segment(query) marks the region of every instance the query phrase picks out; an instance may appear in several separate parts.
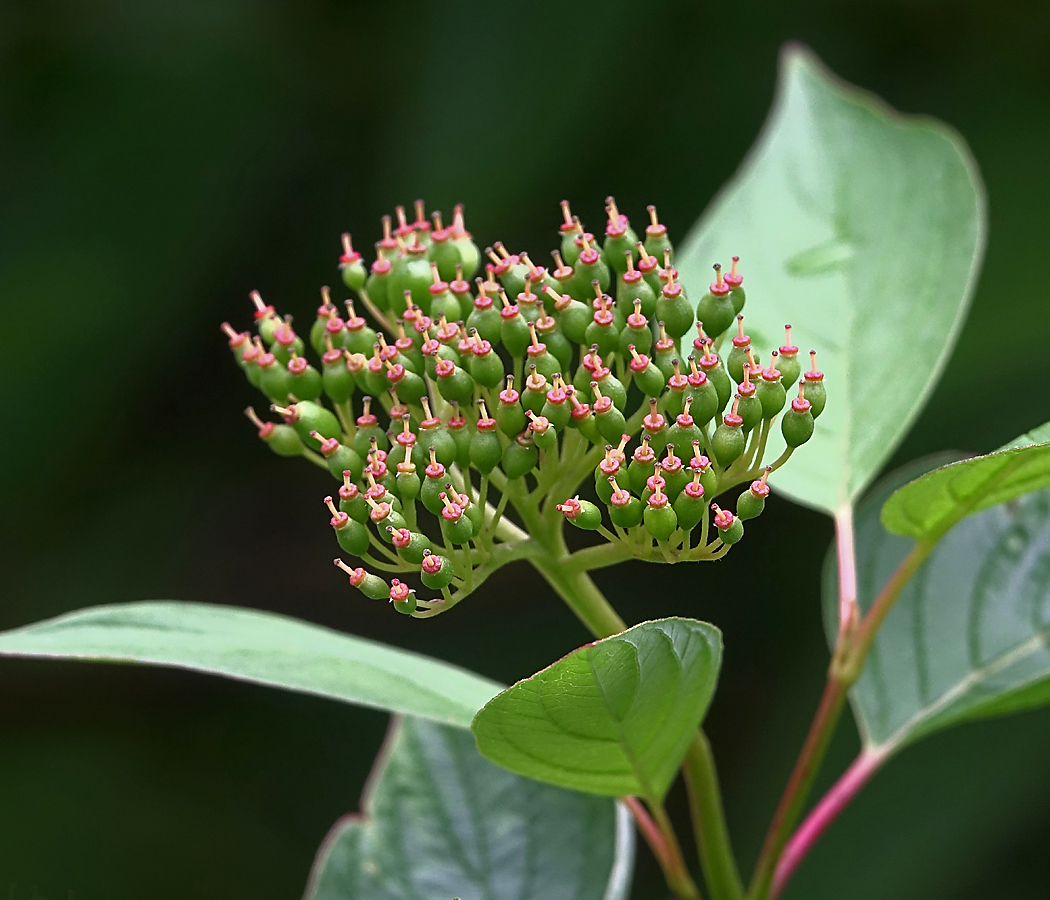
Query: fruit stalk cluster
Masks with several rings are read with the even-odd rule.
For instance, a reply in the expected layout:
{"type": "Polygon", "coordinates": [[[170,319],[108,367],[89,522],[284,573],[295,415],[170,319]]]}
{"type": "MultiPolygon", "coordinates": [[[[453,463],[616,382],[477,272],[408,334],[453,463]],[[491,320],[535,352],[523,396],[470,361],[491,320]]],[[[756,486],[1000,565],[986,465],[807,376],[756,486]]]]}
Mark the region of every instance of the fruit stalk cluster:
{"type": "Polygon", "coordinates": [[[763,512],[769,478],[812,433],[827,397],[814,354],[804,366],[786,325],[784,343],[760,357],[744,327],[745,291],[736,256],[728,272],[716,264],[709,289],[694,301],[678,278],[671,241],[653,206],[641,238],[609,197],[601,239],[588,232],[563,201],[558,244],[547,267],[498,243],[479,251],[457,206],[450,226],[417,201],[413,221],[399,206],[395,219],[387,216],[370,266],[345,234],[338,268],[351,297],[337,305],[327,287],[307,334],[254,292],[255,334],[223,324],[235,359],[250,383],[266,396],[274,421],[247,410],[262,440],[281,456],[300,456],[329,471],[336,487],[325,501],[338,544],[357,564],[335,560],[362,593],[418,618],[435,615],[455,605],[504,563],[550,544],[548,529],[560,530],[564,522],[600,535],[627,556],[664,562],[717,560],[743,537],[744,522],[763,512]],[[766,465],[767,442],[778,417],[786,450],[766,465]],[[749,483],[729,510],[714,501],[728,490],[749,483]]]}

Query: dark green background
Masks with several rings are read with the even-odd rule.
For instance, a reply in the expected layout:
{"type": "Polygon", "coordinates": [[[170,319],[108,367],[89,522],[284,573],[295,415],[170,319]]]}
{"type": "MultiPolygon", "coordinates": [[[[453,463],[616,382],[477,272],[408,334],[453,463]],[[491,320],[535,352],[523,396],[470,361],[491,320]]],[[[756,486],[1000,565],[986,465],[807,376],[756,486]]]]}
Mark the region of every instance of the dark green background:
{"type": "MultiPolygon", "coordinates": [[[[1050,416],[1041,386],[1050,330],[1046,212],[1050,205],[1050,14],[1045,4],[960,2],[750,3],[716,7],[692,3],[352,4],[329,2],[6,0],[0,7],[0,272],[3,628],[99,602],[171,597],[274,609],[459,661],[506,682],[530,673],[583,641],[586,633],[529,570],[511,569],[448,617],[413,624],[352,594],[330,566],[333,545],[320,501],[326,476],[266,453],[239,412],[252,396],[229,360],[217,323],[249,323],[249,289],[308,319],[333,272],[342,229],[367,246],[379,215],[420,195],[443,210],[462,200],[476,237],[542,253],[551,243],[562,197],[593,222],[608,192],[633,216],[651,201],[680,238],[753,141],[771,100],[779,44],[802,39],[843,77],[872,89],[902,110],[936,114],[967,137],[987,181],[991,224],[987,261],[972,314],[945,379],[897,459],[950,447],[985,451],[1050,416]]],[[[314,851],[330,824],[355,804],[386,722],[380,714],[183,673],[5,660],[0,668],[0,892],[53,898],[290,898],[300,894],[314,851]]],[[[861,796],[805,864],[790,892],[792,898],[1045,898],[1050,805],[1050,711],[960,728],[905,751],[861,796]]],[[[628,620],[680,613],[712,620],[726,631],[726,670],[709,720],[741,856],[750,864],[819,692],[827,656],[820,624],[817,574],[832,531],[826,518],[774,501],[739,555],[704,569],[626,566],[602,579],[628,620]]],[[[646,851],[641,852],[637,897],[665,896],[646,851]]],[[[844,726],[831,757],[834,772],[856,751],[853,729],[844,726]]],[[[886,272],[906,291],[908,273],[886,272]]]]}

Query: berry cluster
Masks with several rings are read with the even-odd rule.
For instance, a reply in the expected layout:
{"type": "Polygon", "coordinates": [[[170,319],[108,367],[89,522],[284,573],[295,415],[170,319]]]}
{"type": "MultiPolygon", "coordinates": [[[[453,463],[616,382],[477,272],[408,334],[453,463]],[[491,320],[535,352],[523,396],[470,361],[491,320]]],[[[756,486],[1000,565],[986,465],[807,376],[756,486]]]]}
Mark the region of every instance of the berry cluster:
{"type": "Polygon", "coordinates": [[[697,302],[690,300],[673,265],[674,249],[652,206],[642,241],[609,197],[603,240],[597,240],[563,202],[560,246],[549,269],[496,243],[482,254],[465,228],[461,206],[447,228],[436,211],[429,221],[419,200],[413,222],[399,206],[396,227],[388,215],[370,270],[344,234],[341,277],[378,330],[346,299],[344,315],[326,289],[306,341],[255,292],[257,336],[223,325],[236,361],[282,421],[264,421],[247,409],[262,438],[278,455],[303,457],[328,470],[339,483],[338,496],[325,498],[339,546],[369,568],[353,568],[338,560],[353,585],[370,598],[391,600],[397,611],[424,618],[447,610],[509,560],[563,546],[562,522],[599,533],[627,556],[666,562],[717,559],[743,536],[743,520],[759,515],[769,491],[766,478],[810,438],[827,396],[813,355],[805,373],[790,337],[761,364],[742,323],[745,294],[736,256],[728,274],[715,264],[715,280],[697,302]],[[774,419],[783,412],[780,428],[788,449],[769,466],[762,463],[774,419]],[[712,502],[723,492],[750,481],[731,512],[712,502]],[[411,575],[435,597],[425,601],[410,584],[375,572],[411,575]],[[307,341],[320,358],[320,370],[303,355],[307,341]]]}

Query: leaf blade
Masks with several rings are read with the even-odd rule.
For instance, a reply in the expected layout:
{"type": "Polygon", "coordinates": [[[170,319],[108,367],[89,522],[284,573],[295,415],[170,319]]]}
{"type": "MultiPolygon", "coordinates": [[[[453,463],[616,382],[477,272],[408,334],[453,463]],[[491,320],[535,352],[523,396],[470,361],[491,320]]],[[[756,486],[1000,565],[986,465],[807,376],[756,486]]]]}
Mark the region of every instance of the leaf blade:
{"type": "Polygon", "coordinates": [[[966,145],[949,127],[932,120],[898,115],[876,98],[837,79],[806,50],[789,46],[783,53],[776,100],[766,125],[744,164],[690,233],[675,259],[683,282],[697,296],[710,279],[710,264],[740,254],[748,293],[747,316],[756,311],[766,332],[747,325],[758,349],[766,353],[780,342],[768,328],[791,322],[796,345],[816,349],[830,389],[827,409],[817,421],[815,437],[777,475],[775,487],[798,502],[832,513],[853,503],[890,456],[917,415],[946,362],[959,331],[974,288],[985,241],[984,191],[966,145]],[[909,273],[906,287],[897,280],[900,272],[909,273]],[[892,375],[894,390],[884,390],[892,375]],[[929,184],[938,185],[931,199],[929,184]]]}
{"type": "Polygon", "coordinates": [[[642,623],[620,634],[583,647],[495,697],[476,716],[473,729],[481,754],[516,773],[568,788],[613,796],[636,795],[658,800],[666,793],[688,744],[711,701],[721,659],[721,634],[715,627],[691,619],[674,618],[642,623]]]}
{"type": "Polygon", "coordinates": [[[989,454],[959,461],[929,472],[900,488],[891,495],[882,508],[881,519],[885,528],[893,533],[921,540],[934,540],[966,516],[1011,500],[1018,496],[1050,485],[1050,423],[1046,423],[989,454]]]}
{"type": "Polygon", "coordinates": [[[88,608],[0,634],[0,656],[10,656],[153,664],[203,672],[429,719],[467,729],[477,709],[501,688],[497,683],[441,661],[276,614],[224,606],[167,601],[148,601],[88,608]]]}
{"type": "Polygon", "coordinates": [[[468,733],[408,718],[395,724],[362,801],[362,813],[339,821],[317,854],[305,900],[387,900],[391,897],[419,900],[441,897],[486,900],[624,900],[629,892],[634,850],[634,828],[626,809],[612,800],[584,795],[521,778],[482,759],[468,733]]]}

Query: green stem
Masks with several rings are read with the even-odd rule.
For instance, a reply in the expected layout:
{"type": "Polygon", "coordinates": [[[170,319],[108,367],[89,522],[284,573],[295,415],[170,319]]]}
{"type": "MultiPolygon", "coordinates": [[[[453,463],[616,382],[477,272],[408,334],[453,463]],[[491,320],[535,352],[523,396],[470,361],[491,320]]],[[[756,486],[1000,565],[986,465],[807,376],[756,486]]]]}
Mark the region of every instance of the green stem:
{"type": "MultiPolygon", "coordinates": [[[[707,738],[700,729],[691,744],[683,764],[705,878],[714,900],[739,900],[742,896],[742,884],[731,849],[713,760],[707,738]]],[[[599,639],[621,632],[627,627],[588,574],[588,569],[610,564],[602,548],[586,548],[567,558],[561,531],[557,530],[556,546],[562,551],[533,558],[532,563],[590,631],[599,639]]],[[[682,897],[695,897],[699,894],[682,893],[688,887],[674,868],[674,850],[678,848],[678,843],[663,807],[654,807],[652,811],[654,820],[669,849],[667,858],[661,860],[669,886],[682,897]]]]}
{"type": "Polygon", "coordinates": [[[690,745],[683,763],[683,773],[698,850],[708,890],[714,900],[741,900],[744,893],[743,883],[735,863],[728,832],[715,764],[709,741],[702,730],[698,730],[690,745]]]}

